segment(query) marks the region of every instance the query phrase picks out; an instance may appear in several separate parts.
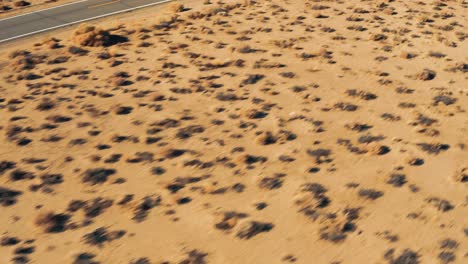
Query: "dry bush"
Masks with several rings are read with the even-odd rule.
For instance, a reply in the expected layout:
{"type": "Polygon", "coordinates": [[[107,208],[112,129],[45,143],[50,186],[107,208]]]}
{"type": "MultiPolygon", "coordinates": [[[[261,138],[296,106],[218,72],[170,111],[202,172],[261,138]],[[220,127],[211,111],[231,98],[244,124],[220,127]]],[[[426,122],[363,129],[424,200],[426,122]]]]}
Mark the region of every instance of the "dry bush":
{"type": "Polygon", "coordinates": [[[221,16],[228,16],[230,11],[231,11],[242,6],[241,5],[240,3],[230,3],[228,4],[219,4],[213,7],[208,7],[203,9],[202,12],[204,14],[209,17],[218,15],[221,16]]]}
{"type": "Polygon", "coordinates": [[[9,53],[8,57],[11,59],[13,59],[20,56],[25,56],[29,54],[30,54],[30,52],[26,50],[15,50],[10,53],[9,53]]]}
{"type": "Polygon", "coordinates": [[[86,24],[81,24],[73,34],[73,42],[79,45],[84,46],[96,47],[109,45],[110,40],[110,36],[109,32],[104,30],[97,27],[86,24]]]}
{"type": "Polygon", "coordinates": [[[44,63],[44,62],[47,57],[48,56],[43,55],[39,55],[33,54],[27,51],[16,51],[10,54],[9,53],[9,57],[13,59],[10,64],[11,67],[18,72],[24,70],[29,70],[34,69],[37,64],[39,64],[44,63]]]}
{"type": "Polygon", "coordinates": [[[176,27],[176,23],[178,20],[178,15],[171,15],[173,16],[168,16],[160,18],[157,23],[157,24],[154,25],[154,28],[160,30],[168,30],[176,27]]]}
{"type": "Polygon", "coordinates": [[[466,168],[459,169],[454,175],[454,180],[457,182],[464,183],[468,182],[468,167],[464,167],[466,168]]]}
{"type": "Polygon", "coordinates": [[[38,215],[35,220],[35,225],[43,229],[43,232],[48,233],[57,233],[65,231],[68,227],[69,219],[70,221],[71,216],[66,214],[55,214],[54,212],[50,211],[48,212],[43,212],[38,215]]]}
{"type": "Polygon", "coordinates": [[[185,9],[184,5],[180,3],[176,2],[175,2],[170,5],[169,4],[169,9],[172,13],[176,13],[183,12],[185,9]]]}
{"type": "Polygon", "coordinates": [[[23,7],[31,5],[31,3],[26,1],[20,0],[21,1],[14,2],[13,6],[14,5],[16,7],[23,7]]]}
{"type": "Polygon", "coordinates": [[[60,44],[60,40],[52,37],[48,37],[50,38],[45,38],[40,44],[39,42],[39,46],[45,46],[49,48],[50,49],[56,49],[62,47],[60,44]]]}
{"type": "Polygon", "coordinates": [[[192,12],[188,14],[188,18],[192,19],[193,20],[197,19],[201,19],[205,17],[205,14],[202,13],[198,11],[194,11],[196,12],[192,12]]]}
{"type": "Polygon", "coordinates": [[[242,5],[245,6],[251,6],[255,4],[255,1],[251,0],[243,0],[242,5]]]}

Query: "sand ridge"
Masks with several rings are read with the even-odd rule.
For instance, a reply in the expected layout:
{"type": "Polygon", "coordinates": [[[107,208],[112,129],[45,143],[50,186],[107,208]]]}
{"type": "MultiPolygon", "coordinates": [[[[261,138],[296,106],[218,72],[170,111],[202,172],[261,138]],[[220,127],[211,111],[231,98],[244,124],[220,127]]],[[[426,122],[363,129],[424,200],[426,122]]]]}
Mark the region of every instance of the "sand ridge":
{"type": "Polygon", "coordinates": [[[149,12],[114,20],[110,18],[62,32],[35,43],[19,42],[17,47],[0,50],[0,209],[0,263],[394,263],[465,263],[467,258],[468,114],[466,25],[466,1],[339,1],[273,0],[269,1],[180,1],[155,14],[149,12]]]}

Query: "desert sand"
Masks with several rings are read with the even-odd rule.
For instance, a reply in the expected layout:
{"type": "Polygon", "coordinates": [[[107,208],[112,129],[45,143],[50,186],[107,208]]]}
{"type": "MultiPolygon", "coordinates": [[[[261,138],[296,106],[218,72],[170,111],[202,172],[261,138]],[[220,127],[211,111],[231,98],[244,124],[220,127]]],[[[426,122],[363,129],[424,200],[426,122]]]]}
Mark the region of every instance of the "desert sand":
{"type": "Polygon", "coordinates": [[[468,124],[467,1],[330,1],[290,0],[209,2],[211,1],[182,1],[115,18],[105,19],[0,46],[0,263],[147,264],[262,263],[380,263],[385,264],[468,263],[468,124]]]}

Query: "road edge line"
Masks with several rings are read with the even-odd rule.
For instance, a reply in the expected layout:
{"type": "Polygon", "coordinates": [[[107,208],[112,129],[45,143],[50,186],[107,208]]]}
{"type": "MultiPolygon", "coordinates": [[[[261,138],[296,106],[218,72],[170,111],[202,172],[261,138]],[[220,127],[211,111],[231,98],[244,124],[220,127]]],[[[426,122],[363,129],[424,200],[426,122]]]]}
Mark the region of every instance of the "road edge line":
{"type": "Polygon", "coordinates": [[[0,18],[0,22],[3,21],[19,17],[36,13],[49,10],[52,9],[58,8],[74,4],[76,4],[88,1],[90,0],[78,0],[80,1],[71,2],[73,3],[68,3],[63,5],[57,6],[52,7],[39,10],[26,13],[17,15],[16,16],[8,17],[1,19],[0,18]]]}
{"type": "Polygon", "coordinates": [[[0,40],[0,43],[3,43],[12,40],[32,35],[59,28],[91,20],[100,18],[117,14],[131,11],[139,9],[146,7],[165,3],[173,1],[174,0],[165,0],[158,2],[144,5],[132,8],[122,10],[113,12],[106,14],[93,17],[80,20],[48,28],[19,35],[12,37],[6,39],[0,40]]]}

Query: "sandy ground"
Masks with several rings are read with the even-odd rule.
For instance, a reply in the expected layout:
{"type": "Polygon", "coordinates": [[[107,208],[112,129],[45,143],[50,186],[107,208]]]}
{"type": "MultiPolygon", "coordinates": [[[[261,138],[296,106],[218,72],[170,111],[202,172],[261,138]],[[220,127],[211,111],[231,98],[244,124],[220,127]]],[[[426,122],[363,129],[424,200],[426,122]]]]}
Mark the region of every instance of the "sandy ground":
{"type": "Polygon", "coordinates": [[[337,1],[274,0],[213,3],[202,1],[182,1],[184,8],[173,5],[95,22],[93,27],[63,30],[11,43],[0,49],[0,263],[184,263],[269,263],[380,263],[385,264],[466,263],[468,259],[467,183],[468,179],[468,109],[466,1],[337,1]]]}

